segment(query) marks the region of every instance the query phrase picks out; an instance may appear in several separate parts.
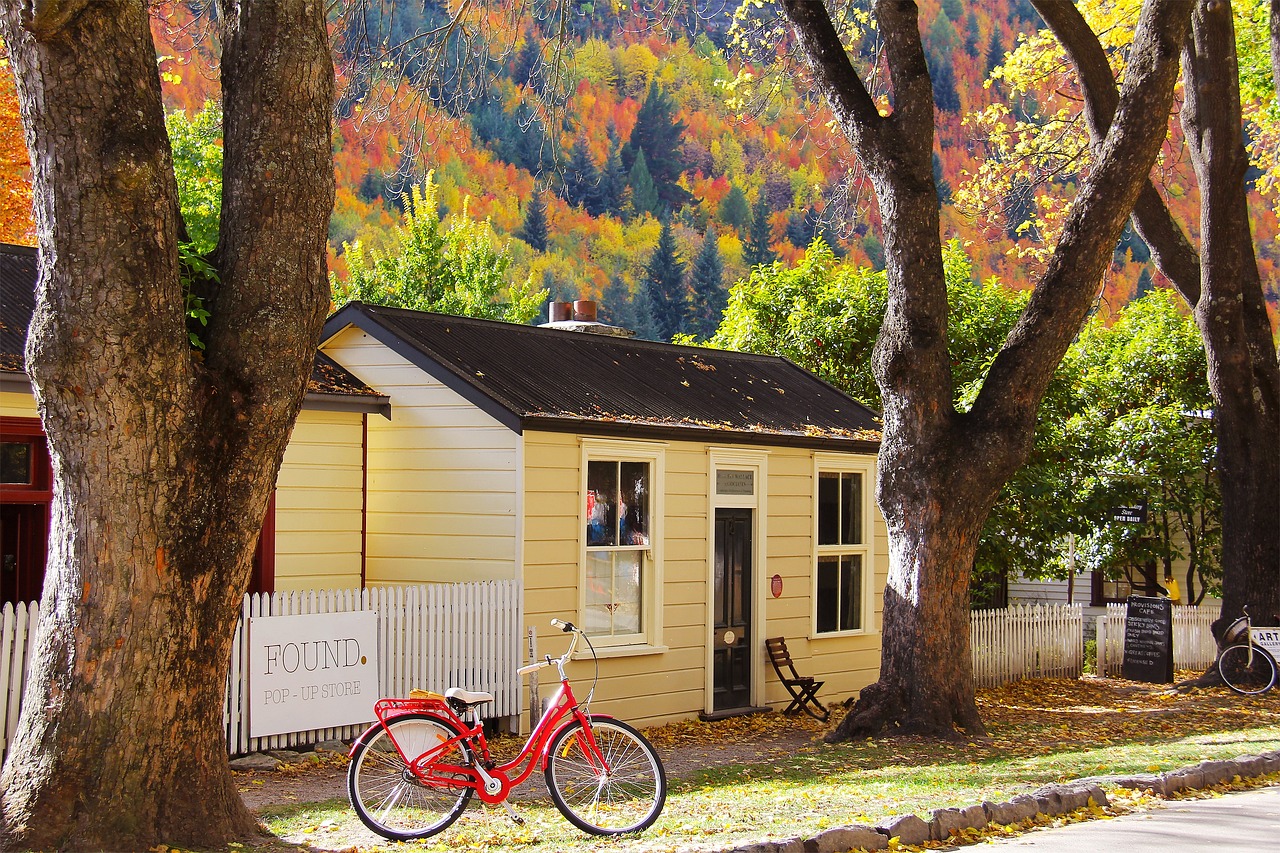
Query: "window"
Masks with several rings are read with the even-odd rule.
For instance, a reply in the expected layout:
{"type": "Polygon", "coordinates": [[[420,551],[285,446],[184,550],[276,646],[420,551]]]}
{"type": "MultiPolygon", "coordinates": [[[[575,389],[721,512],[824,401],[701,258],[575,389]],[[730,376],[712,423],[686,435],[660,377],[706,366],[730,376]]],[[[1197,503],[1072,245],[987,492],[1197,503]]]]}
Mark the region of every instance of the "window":
{"type": "Polygon", "coordinates": [[[656,489],[660,469],[658,456],[639,447],[630,447],[622,443],[586,442],[585,478],[582,509],[585,521],[580,622],[592,638],[603,638],[606,646],[650,643],[657,626],[657,605],[660,595],[655,545],[656,489]]]}
{"type": "Polygon", "coordinates": [[[817,477],[816,515],[815,632],[821,634],[862,631],[867,628],[868,580],[871,566],[869,540],[869,502],[866,494],[871,475],[865,470],[828,470],[820,467],[817,477]]]}
{"type": "Polygon", "coordinates": [[[32,441],[6,441],[0,442],[0,483],[7,485],[17,485],[28,486],[33,483],[34,471],[32,441]]]}

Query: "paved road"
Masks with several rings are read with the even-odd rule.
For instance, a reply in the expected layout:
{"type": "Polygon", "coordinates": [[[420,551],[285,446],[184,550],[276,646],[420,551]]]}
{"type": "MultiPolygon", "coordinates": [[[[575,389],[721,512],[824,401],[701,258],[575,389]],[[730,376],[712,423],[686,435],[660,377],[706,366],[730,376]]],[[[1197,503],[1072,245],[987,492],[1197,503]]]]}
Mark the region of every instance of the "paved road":
{"type": "Polygon", "coordinates": [[[1188,853],[1219,849],[1240,853],[1277,853],[1280,849],[1280,785],[1210,799],[1171,801],[1159,809],[1108,820],[1099,820],[1053,829],[1035,831],[1016,838],[996,841],[990,846],[1011,850],[1033,850],[1039,853],[1098,853],[1103,850],[1118,853],[1188,853]]]}

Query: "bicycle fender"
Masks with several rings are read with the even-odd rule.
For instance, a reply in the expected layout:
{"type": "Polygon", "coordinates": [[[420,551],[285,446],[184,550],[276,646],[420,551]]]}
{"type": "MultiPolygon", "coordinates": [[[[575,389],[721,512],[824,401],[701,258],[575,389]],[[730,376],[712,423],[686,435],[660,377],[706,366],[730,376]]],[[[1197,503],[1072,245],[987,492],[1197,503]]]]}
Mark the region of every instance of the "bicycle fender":
{"type": "Polygon", "coordinates": [[[349,759],[354,759],[354,755],[357,749],[384,727],[381,722],[375,722],[360,734],[352,743],[347,754],[349,759]]]}

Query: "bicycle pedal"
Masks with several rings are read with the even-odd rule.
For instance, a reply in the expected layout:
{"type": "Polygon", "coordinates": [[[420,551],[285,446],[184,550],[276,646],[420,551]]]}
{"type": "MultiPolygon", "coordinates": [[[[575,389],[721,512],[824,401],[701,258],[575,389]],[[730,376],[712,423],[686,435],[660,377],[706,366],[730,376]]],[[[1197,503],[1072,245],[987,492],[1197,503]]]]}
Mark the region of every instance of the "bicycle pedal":
{"type": "Polygon", "coordinates": [[[525,825],[525,819],[516,813],[514,809],[509,802],[504,802],[503,805],[509,817],[516,825],[521,826],[525,825]]]}

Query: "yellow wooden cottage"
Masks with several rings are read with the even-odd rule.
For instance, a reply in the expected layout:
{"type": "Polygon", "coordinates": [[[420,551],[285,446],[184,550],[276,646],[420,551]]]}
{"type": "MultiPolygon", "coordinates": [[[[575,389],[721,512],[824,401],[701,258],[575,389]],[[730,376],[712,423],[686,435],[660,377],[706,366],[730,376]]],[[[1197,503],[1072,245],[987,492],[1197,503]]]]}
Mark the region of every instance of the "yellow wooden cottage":
{"type": "Polygon", "coordinates": [[[598,700],[616,714],[645,723],[775,705],[789,698],[765,661],[764,638],[782,635],[804,671],[825,680],[824,698],[845,697],[874,680],[879,667],[881,599],[887,570],[886,529],[872,498],[879,425],[868,409],[784,359],[627,339],[596,323],[570,324],[579,330],[528,327],[354,303],[337,312],[326,325],[320,351],[390,398],[395,416],[368,424],[364,583],[375,584],[513,577],[523,582],[525,622],[548,634],[550,617],[563,617],[587,627],[602,659],[598,700]]]}
{"type": "MultiPolygon", "coordinates": [[[[566,618],[587,628],[600,655],[600,680],[594,707],[643,725],[700,715],[720,715],[785,704],[791,699],[767,663],[764,639],[783,635],[801,671],[825,681],[820,699],[841,700],[877,678],[880,652],[880,616],[888,563],[885,525],[873,501],[879,423],[865,407],[784,359],[634,340],[594,322],[537,328],[352,303],[336,313],[325,326],[309,393],[281,467],[273,509],[264,525],[259,589],[289,591],[513,578],[522,584],[524,620],[555,650],[551,616],[566,618]]],[[[38,469],[43,438],[20,358],[35,271],[31,251],[0,246],[0,417],[5,449],[34,460],[22,484],[15,464],[0,487],[5,561],[21,523],[39,534],[40,499],[47,510],[48,482],[38,469]]]]}

